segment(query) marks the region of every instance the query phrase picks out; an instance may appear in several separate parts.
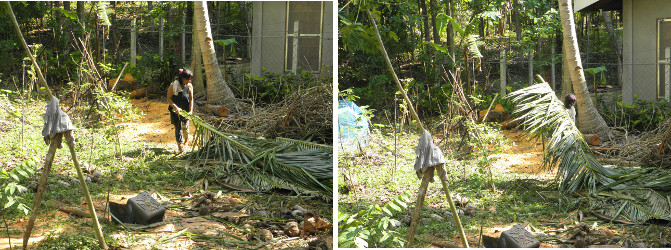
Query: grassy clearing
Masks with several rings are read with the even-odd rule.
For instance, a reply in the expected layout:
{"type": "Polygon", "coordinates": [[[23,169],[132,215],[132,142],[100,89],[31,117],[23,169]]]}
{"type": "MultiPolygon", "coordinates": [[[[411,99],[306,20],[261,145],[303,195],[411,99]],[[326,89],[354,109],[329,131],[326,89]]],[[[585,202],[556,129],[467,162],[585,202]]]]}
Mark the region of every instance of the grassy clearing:
{"type": "MultiPolygon", "coordinates": [[[[475,207],[474,214],[460,216],[471,247],[479,247],[479,232],[490,233],[496,229],[500,231],[505,230],[516,224],[522,224],[528,222],[536,228],[534,232],[544,242],[542,247],[563,247],[572,246],[572,242],[556,240],[558,238],[568,240],[566,227],[570,229],[578,224],[578,217],[582,214],[582,221],[598,230],[609,231],[609,237],[620,237],[625,239],[618,244],[622,246],[633,246],[637,243],[642,243],[649,247],[662,245],[661,240],[666,240],[671,232],[665,225],[656,224],[629,226],[600,220],[590,214],[589,203],[577,197],[561,197],[557,191],[557,185],[547,173],[528,171],[519,171],[516,165],[501,166],[506,156],[496,155],[499,160],[493,162],[492,168],[496,191],[491,190],[489,171],[479,166],[481,156],[470,159],[458,160],[454,158],[454,153],[442,147],[446,161],[449,183],[452,193],[468,198],[475,207]]],[[[372,130],[371,144],[361,152],[340,153],[339,158],[339,209],[341,213],[355,214],[373,204],[383,206],[398,195],[408,190],[412,192],[410,206],[392,218],[402,222],[399,227],[392,228],[405,238],[409,229],[409,218],[414,210],[417,194],[421,181],[417,177],[413,168],[415,160],[415,149],[419,135],[412,133],[402,133],[397,135],[397,154],[394,158],[394,135],[384,130],[372,130]]],[[[412,247],[420,247],[441,246],[435,242],[449,240],[455,242],[460,242],[455,224],[448,213],[449,206],[437,176],[436,181],[430,184],[412,247]],[[432,215],[441,216],[441,220],[432,215]]],[[[527,147],[530,152],[531,148],[522,141],[513,141],[512,135],[504,143],[504,153],[511,153],[515,147],[527,147]]],[[[434,134],[433,141],[439,141],[434,134]]],[[[511,154],[510,159],[518,156],[511,154]]]]}
{"type": "MultiPolygon", "coordinates": [[[[108,196],[122,195],[128,198],[142,191],[155,191],[175,206],[171,215],[177,225],[184,219],[199,215],[190,208],[192,200],[184,200],[184,194],[193,194],[195,198],[202,192],[204,173],[183,158],[184,154],[177,156],[167,150],[175,145],[137,140],[121,140],[123,156],[119,159],[116,138],[108,132],[109,126],[97,126],[83,113],[68,112],[75,128],[76,150],[79,161],[89,163],[101,171],[103,176],[99,182],[90,182],[88,186],[97,211],[100,216],[108,196]]],[[[0,141],[0,167],[9,171],[28,158],[35,157],[39,159],[36,168],[37,172],[29,178],[22,180],[20,184],[27,187],[39,180],[48,146],[44,143],[41,133],[43,122],[42,117],[46,103],[42,101],[21,102],[15,94],[0,95],[0,129],[4,140],[0,141]],[[26,116],[22,131],[21,112],[26,116]]],[[[60,212],[53,208],[42,205],[38,211],[37,222],[32,236],[42,241],[32,246],[53,249],[97,249],[97,240],[89,219],[76,217],[60,212]]],[[[127,230],[117,224],[101,221],[108,247],[144,247],[148,244],[155,248],[213,248],[227,246],[226,248],[241,246],[235,244],[223,245],[215,242],[225,238],[210,238],[188,233],[172,239],[170,235],[176,232],[148,232],[144,230],[127,230]]],[[[333,213],[332,204],[314,196],[291,196],[275,194],[238,192],[211,184],[209,190],[215,193],[221,191],[226,199],[236,201],[235,205],[268,211],[268,218],[278,218],[282,216],[280,209],[298,205],[330,221],[333,213]]],[[[86,208],[84,195],[78,183],[71,183],[77,176],[68,148],[64,145],[57,153],[52,167],[43,201],[57,200],[72,206],[86,208]]],[[[4,210],[4,219],[0,233],[0,248],[8,247],[7,232],[11,235],[13,248],[20,244],[27,215],[17,210],[4,210]]],[[[245,220],[254,227],[250,230],[239,230],[243,225],[227,226],[228,232],[256,245],[257,241],[247,237],[256,232],[255,227],[262,228],[265,222],[261,220],[245,220]]],[[[311,237],[302,237],[301,239],[273,244],[288,247],[306,246],[311,237]]],[[[31,209],[35,193],[29,190],[17,196],[31,209]]],[[[61,104],[63,110],[68,106],[61,104]]]]}

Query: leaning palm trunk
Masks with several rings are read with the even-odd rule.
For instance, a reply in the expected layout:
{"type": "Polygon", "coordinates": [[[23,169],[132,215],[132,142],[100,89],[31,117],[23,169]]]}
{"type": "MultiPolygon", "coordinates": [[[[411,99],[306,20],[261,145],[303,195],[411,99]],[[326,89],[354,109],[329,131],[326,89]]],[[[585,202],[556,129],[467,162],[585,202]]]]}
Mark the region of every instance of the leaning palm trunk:
{"type": "Polygon", "coordinates": [[[190,153],[190,159],[209,167],[203,170],[215,180],[234,185],[262,191],[274,188],[288,188],[298,191],[305,190],[319,192],[330,197],[332,193],[333,150],[331,146],[283,138],[278,138],[271,140],[224,132],[208,124],[197,116],[182,112],[182,114],[192,120],[196,128],[193,146],[199,150],[190,153]]]}
{"type": "Polygon", "coordinates": [[[235,96],[225,81],[223,77],[217,61],[210,24],[206,1],[196,1],[194,4],[194,14],[196,19],[196,23],[198,31],[198,38],[200,42],[200,48],[207,79],[207,103],[212,104],[229,103],[235,101],[235,96]]]}
{"type": "Polygon", "coordinates": [[[557,167],[557,179],[559,183],[559,189],[569,194],[575,194],[580,189],[588,189],[589,193],[585,199],[592,210],[611,218],[636,223],[642,223],[651,218],[671,220],[671,198],[667,194],[671,189],[671,173],[656,169],[617,169],[613,167],[606,168],[599,163],[592,154],[588,145],[568,114],[560,101],[546,82],[538,84],[510,93],[511,97],[517,106],[514,113],[526,128],[527,135],[532,139],[540,137],[549,138],[545,151],[544,168],[557,167]]]}
{"type": "Polygon", "coordinates": [[[572,85],[575,92],[577,106],[578,122],[578,127],[582,132],[587,133],[597,134],[602,138],[611,138],[612,134],[604,119],[603,119],[594,106],[590,97],[584,74],[578,47],[575,29],[572,4],[572,0],[558,0],[561,23],[562,23],[563,37],[569,71],[571,76],[572,85]]]}
{"type": "Polygon", "coordinates": [[[544,168],[558,167],[557,177],[560,182],[560,190],[572,193],[578,189],[585,187],[594,193],[597,188],[597,183],[609,184],[614,181],[606,176],[612,174],[600,164],[592,154],[589,146],[573,122],[565,108],[547,83],[538,84],[510,93],[513,100],[518,106],[514,112],[527,128],[529,136],[533,139],[544,136],[549,138],[544,161],[544,168]]]}

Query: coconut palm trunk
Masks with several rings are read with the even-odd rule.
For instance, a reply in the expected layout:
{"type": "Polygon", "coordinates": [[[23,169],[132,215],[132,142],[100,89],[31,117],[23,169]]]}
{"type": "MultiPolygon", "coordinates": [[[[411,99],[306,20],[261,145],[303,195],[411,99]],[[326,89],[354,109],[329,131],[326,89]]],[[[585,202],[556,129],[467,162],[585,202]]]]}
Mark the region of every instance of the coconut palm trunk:
{"type": "Polygon", "coordinates": [[[561,23],[562,23],[563,37],[569,72],[570,72],[572,84],[576,98],[578,119],[577,126],[582,133],[598,134],[602,138],[611,138],[612,133],[604,120],[594,106],[590,97],[582,65],[577,42],[575,29],[575,25],[573,13],[572,0],[558,0],[561,23]]]}
{"type": "Polygon", "coordinates": [[[234,102],[235,96],[225,81],[223,77],[217,61],[210,24],[206,1],[196,1],[194,4],[194,14],[196,19],[196,23],[198,31],[198,38],[204,66],[206,72],[207,86],[207,103],[212,104],[229,103],[234,102]]]}
{"type": "Polygon", "coordinates": [[[196,19],[196,15],[194,15],[193,20],[192,45],[192,57],[191,68],[193,72],[193,79],[192,84],[194,88],[194,93],[203,93],[206,91],[204,86],[202,74],[202,58],[200,50],[198,35],[198,31],[196,25],[197,21],[196,19]]]}

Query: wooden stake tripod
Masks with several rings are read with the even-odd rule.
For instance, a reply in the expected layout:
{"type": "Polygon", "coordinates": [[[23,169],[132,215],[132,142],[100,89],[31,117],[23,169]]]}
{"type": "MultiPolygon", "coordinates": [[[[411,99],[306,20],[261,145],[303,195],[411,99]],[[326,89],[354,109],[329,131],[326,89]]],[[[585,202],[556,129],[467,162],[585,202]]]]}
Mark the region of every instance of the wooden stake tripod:
{"type": "Polygon", "coordinates": [[[46,185],[48,177],[55,155],[57,149],[62,147],[61,144],[64,136],[71,153],[73,163],[74,163],[82,189],[85,194],[87,204],[96,229],[97,237],[99,241],[99,246],[103,249],[107,249],[107,248],[98,219],[93,204],[83,173],[77,159],[75,151],[75,141],[71,131],[61,133],[58,133],[50,140],[49,147],[46,157],[42,175],[41,175],[33,207],[32,213],[23,236],[23,249],[27,249],[28,241],[35,222],[36,213],[42,201],[42,197],[46,188],[46,185]]]}
{"type": "MultiPolygon", "coordinates": [[[[412,216],[411,221],[411,225],[407,240],[405,246],[406,248],[410,247],[414,237],[418,223],[420,213],[424,203],[425,197],[428,187],[430,180],[433,178],[435,170],[438,170],[438,174],[443,168],[443,164],[430,167],[424,172],[418,195],[415,210],[412,216]]],[[[456,209],[453,201],[450,194],[450,190],[446,180],[440,177],[443,188],[443,190],[446,196],[455,222],[460,232],[460,236],[462,243],[465,248],[469,248],[468,242],[456,209]]]]}
{"type": "MultiPolygon", "coordinates": [[[[88,188],[84,179],[83,173],[76,158],[74,137],[72,135],[72,130],[66,132],[58,133],[48,141],[50,146],[46,157],[42,175],[38,186],[38,190],[35,199],[32,213],[24,233],[23,242],[23,249],[27,249],[28,242],[34,223],[37,209],[39,208],[46,185],[47,180],[50,170],[57,148],[61,148],[62,138],[65,136],[79,179],[86,197],[90,213],[95,225],[97,237],[99,241],[99,245],[103,250],[108,248],[103,238],[102,231],[95,212],[88,188]]],[[[47,100],[51,101],[53,95],[49,88],[40,68],[26,42],[21,32],[17,21],[12,9],[10,2],[5,2],[9,13],[17,33],[21,41],[23,46],[31,60],[35,69],[39,81],[44,88],[48,96],[47,100]]]]}

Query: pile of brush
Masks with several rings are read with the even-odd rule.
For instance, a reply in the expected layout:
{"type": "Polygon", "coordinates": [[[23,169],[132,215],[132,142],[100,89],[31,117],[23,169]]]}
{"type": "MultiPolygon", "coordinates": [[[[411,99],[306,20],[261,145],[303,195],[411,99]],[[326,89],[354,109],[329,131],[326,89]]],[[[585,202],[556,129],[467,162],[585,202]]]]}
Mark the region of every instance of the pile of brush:
{"type": "Polygon", "coordinates": [[[660,126],[653,130],[642,134],[639,138],[623,146],[619,158],[631,161],[637,161],[646,166],[655,166],[669,168],[671,165],[671,119],[668,119],[660,124],[660,126]]]}

